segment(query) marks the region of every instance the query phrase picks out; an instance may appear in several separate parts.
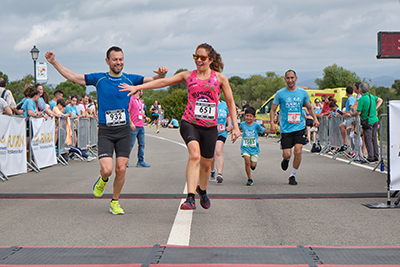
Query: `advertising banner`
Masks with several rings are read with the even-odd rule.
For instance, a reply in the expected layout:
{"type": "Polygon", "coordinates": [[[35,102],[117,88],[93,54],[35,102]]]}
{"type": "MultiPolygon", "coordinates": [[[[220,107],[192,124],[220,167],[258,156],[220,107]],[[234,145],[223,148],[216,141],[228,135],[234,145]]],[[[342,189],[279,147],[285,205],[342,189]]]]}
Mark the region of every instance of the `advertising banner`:
{"type": "Polygon", "coordinates": [[[395,191],[400,189],[400,118],[398,114],[400,114],[400,101],[389,101],[389,123],[390,131],[389,135],[390,153],[389,161],[390,167],[390,175],[391,179],[390,190],[395,191]]]}
{"type": "Polygon", "coordinates": [[[45,61],[44,63],[40,62],[42,63],[37,63],[36,65],[37,81],[46,82],[47,80],[47,64],[45,61]]]}
{"type": "Polygon", "coordinates": [[[21,117],[17,117],[4,115],[0,115],[0,168],[3,173],[8,176],[14,175],[27,172],[26,149],[26,123],[25,118],[21,117]]]}
{"type": "Polygon", "coordinates": [[[32,149],[35,163],[40,168],[51,166],[57,164],[55,149],[55,122],[53,118],[48,118],[46,121],[42,118],[31,118],[33,134],[31,144],[32,149]]]}

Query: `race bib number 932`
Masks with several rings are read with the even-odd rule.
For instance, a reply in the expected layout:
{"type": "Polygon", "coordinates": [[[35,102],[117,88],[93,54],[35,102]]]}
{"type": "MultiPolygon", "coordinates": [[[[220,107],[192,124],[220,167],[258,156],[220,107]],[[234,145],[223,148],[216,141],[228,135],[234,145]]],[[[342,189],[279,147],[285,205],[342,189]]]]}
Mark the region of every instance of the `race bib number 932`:
{"type": "Polygon", "coordinates": [[[119,110],[106,111],[105,113],[106,117],[106,125],[109,126],[117,126],[126,124],[126,116],[124,108],[119,110]]]}

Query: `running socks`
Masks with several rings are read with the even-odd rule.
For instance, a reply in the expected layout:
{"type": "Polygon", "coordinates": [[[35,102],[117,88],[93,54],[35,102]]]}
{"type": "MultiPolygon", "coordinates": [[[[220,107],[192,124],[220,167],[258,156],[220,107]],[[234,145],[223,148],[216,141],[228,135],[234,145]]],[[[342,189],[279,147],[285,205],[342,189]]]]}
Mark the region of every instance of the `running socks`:
{"type": "Polygon", "coordinates": [[[188,199],[192,201],[194,201],[195,197],[195,194],[191,193],[188,193],[187,198],[188,199]]]}
{"type": "Polygon", "coordinates": [[[295,177],[298,170],[299,169],[292,168],[291,176],[294,176],[295,177]]]}
{"type": "Polygon", "coordinates": [[[206,190],[203,190],[199,187],[198,186],[199,191],[197,191],[201,194],[199,195],[203,195],[206,194],[206,190]]]}

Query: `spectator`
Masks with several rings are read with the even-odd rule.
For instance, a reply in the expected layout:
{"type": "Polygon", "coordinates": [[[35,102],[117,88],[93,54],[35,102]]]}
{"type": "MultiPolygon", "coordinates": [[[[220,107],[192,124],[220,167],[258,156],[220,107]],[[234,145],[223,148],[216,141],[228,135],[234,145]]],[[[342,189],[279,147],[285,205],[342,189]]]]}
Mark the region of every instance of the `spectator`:
{"type": "Polygon", "coordinates": [[[46,109],[48,107],[50,108],[49,100],[50,102],[50,97],[48,93],[44,91],[42,95],[42,97],[46,105],[46,109]]]}
{"type": "Polygon", "coordinates": [[[91,114],[92,115],[94,119],[95,118],[97,117],[97,111],[96,106],[93,100],[93,97],[89,95],[88,98],[89,96],[87,107],[88,111],[89,109],[91,114]]]}
{"type": "Polygon", "coordinates": [[[78,94],[77,98],[78,96],[77,100],[77,104],[75,105],[79,115],[83,117],[85,117],[86,109],[86,108],[82,101],[84,97],[80,97],[78,94]]]}
{"type": "Polygon", "coordinates": [[[314,121],[313,117],[309,114],[306,107],[303,107],[302,110],[303,115],[305,116],[306,122],[306,126],[307,136],[308,144],[311,144],[311,132],[313,132],[313,143],[317,142],[316,141],[316,136],[315,132],[316,128],[314,127],[313,126],[314,121]]]}
{"type": "Polygon", "coordinates": [[[377,140],[377,134],[378,124],[379,120],[377,116],[377,110],[383,102],[381,98],[372,95],[368,93],[368,85],[363,82],[360,86],[360,94],[362,95],[358,102],[357,111],[351,115],[355,116],[360,115],[360,119],[362,123],[363,127],[364,131],[364,140],[368,154],[367,160],[370,162],[379,161],[379,148],[377,140]],[[366,120],[366,125],[362,122],[366,120]]]}
{"type": "Polygon", "coordinates": [[[12,111],[7,102],[2,98],[0,98],[0,114],[12,115],[13,112],[12,111]]]}
{"type": "Polygon", "coordinates": [[[23,103],[22,106],[23,112],[24,110],[23,115],[27,120],[32,116],[36,117],[37,116],[43,116],[43,113],[38,111],[37,109],[36,102],[40,97],[40,93],[37,89],[30,85],[30,86],[27,87],[27,91],[26,93],[27,97],[23,103]]]}
{"type": "MultiPolygon", "coordinates": [[[[138,151],[137,156],[138,160],[136,166],[137,167],[148,167],[152,166],[144,161],[145,137],[145,132],[143,120],[145,119],[149,122],[149,118],[145,117],[144,114],[143,103],[140,98],[142,94],[141,90],[138,90],[135,94],[131,96],[128,109],[129,110],[129,114],[131,133],[131,137],[130,154],[135,143],[137,138],[138,142],[138,151]]],[[[126,166],[129,167],[129,161],[126,166]]]]}
{"type": "Polygon", "coordinates": [[[161,125],[163,128],[167,128],[169,123],[169,117],[167,116],[161,121],[161,125]]]}
{"type": "Polygon", "coordinates": [[[53,99],[49,101],[51,111],[52,109],[52,112],[54,108],[57,104],[57,100],[59,99],[63,99],[63,92],[60,90],[56,90],[55,92],[54,90],[54,94],[53,92],[54,97],[53,99]]]}
{"type": "Polygon", "coordinates": [[[241,120],[240,119],[241,114],[240,116],[241,111],[238,104],[235,104],[237,115],[237,122],[239,125],[241,120]]]}
{"type": "Polygon", "coordinates": [[[78,99],[78,95],[75,95],[71,97],[71,101],[70,104],[67,105],[65,109],[64,114],[66,114],[70,113],[72,118],[76,119],[76,118],[80,117],[80,115],[78,111],[76,106],[78,99]]]}
{"type": "Polygon", "coordinates": [[[347,138],[347,129],[348,131],[351,127],[352,122],[353,123],[355,119],[351,114],[355,112],[354,108],[355,102],[356,104],[356,99],[353,95],[353,87],[349,85],[346,89],[346,94],[348,98],[346,102],[345,109],[345,113],[343,113],[343,115],[345,119],[345,121],[339,125],[340,130],[343,141],[343,144],[339,151],[344,151],[348,149],[347,138]]]}
{"type": "Polygon", "coordinates": [[[243,121],[245,120],[245,110],[250,106],[248,105],[246,100],[242,100],[241,104],[242,106],[242,110],[240,112],[242,122],[243,121]]]}
{"type": "Polygon", "coordinates": [[[329,116],[331,114],[331,110],[329,106],[329,100],[327,95],[325,94],[321,96],[321,100],[323,104],[322,110],[319,116],[319,117],[322,116],[329,116]]]}
{"type": "Polygon", "coordinates": [[[46,104],[42,96],[43,96],[44,91],[43,90],[43,86],[40,84],[36,84],[35,87],[39,92],[40,97],[39,98],[36,102],[36,106],[37,105],[39,111],[43,112],[48,115],[52,117],[60,117],[60,115],[57,115],[53,113],[50,109],[50,105],[46,106],[46,104]]]}
{"type": "Polygon", "coordinates": [[[76,104],[78,100],[78,95],[75,95],[71,97],[71,101],[69,105],[67,105],[64,111],[64,114],[70,114],[71,118],[75,120],[73,120],[74,126],[74,145],[76,148],[77,144],[77,127],[78,125],[77,120],[80,116],[76,107],[76,104]]]}
{"type": "Polygon", "coordinates": [[[329,104],[329,107],[331,111],[331,116],[334,117],[341,116],[343,114],[339,107],[337,105],[335,101],[331,101],[329,104]]]}
{"type": "Polygon", "coordinates": [[[64,112],[66,105],[65,101],[61,98],[62,99],[58,99],[55,107],[54,107],[52,111],[57,114],[63,115],[63,116],[67,117],[71,115],[70,113],[66,114],[64,114],[64,112]]]}
{"type": "Polygon", "coordinates": [[[317,97],[314,101],[314,104],[312,104],[312,109],[313,107],[314,111],[316,114],[321,112],[323,107],[322,103],[321,102],[317,97]]]}
{"type": "Polygon", "coordinates": [[[170,123],[168,124],[168,128],[179,128],[179,123],[175,116],[173,116],[170,123]]]}
{"type": "Polygon", "coordinates": [[[16,103],[11,91],[6,89],[7,85],[7,80],[2,77],[0,77],[0,98],[4,99],[6,102],[8,106],[14,113],[18,115],[22,115],[23,114],[23,110],[18,110],[17,107],[16,103]]]}
{"type": "MultiPolygon", "coordinates": [[[[356,102],[353,108],[356,112],[357,109],[358,103],[358,101],[361,97],[360,88],[361,82],[355,82],[353,85],[353,92],[357,94],[356,98],[356,102]]],[[[364,140],[364,136],[362,132],[361,134],[362,140],[362,147],[361,152],[362,150],[362,155],[365,156],[366,152],[366,145],[364,140]]]]}

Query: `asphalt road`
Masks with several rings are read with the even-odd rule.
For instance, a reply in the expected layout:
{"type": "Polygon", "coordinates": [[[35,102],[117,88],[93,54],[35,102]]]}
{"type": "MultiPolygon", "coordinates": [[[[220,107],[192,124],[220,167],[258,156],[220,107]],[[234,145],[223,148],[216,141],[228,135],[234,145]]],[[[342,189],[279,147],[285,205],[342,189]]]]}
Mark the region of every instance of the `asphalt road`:
{"type": "Polygon", "coordinates": [[[310,154],[308,146],[303,152],[303,160],[297,175],[298,186],[287,185],[292,163],[286,173],[280,169],[281,152],[276,138],[260,138],[260,150],[258,166],[253,173],[254,186],[247,186],[243,160],[240,155],[240,139],[234,144],[227,142],[224,149],[225,164],[223,184],[210,183],[208,190],[211,200],[211,209],[203,210],[197,200],[197,211],[178,211],[185,188],[185,171],[188,153],[177,129],[161,129],[158,135],[153,128],[146,128],[146,140],[145,159],[151,168],[136,168],[136,144],[131,157],[131,167],[127,169],[126,180],[120,202],[125,211],[123,216],[111,215],[108,210],[112,186],[108,183],[103,199],[92,198],[92,188],[99,175],[98,159],[87,163],[71,159],[68,166],[58,165],[44,169],[39,173],[32,172],[10,177],[10,181],[0,182],[0,246],[141,246],[159,244],[168,244],[218,246],[294,246],[310,245],[317,246],[400,246],[397,232],[400,215],[400,209],[368,209],[362,203],[386,203],[386,174],[316,154],[310,154]]]}

